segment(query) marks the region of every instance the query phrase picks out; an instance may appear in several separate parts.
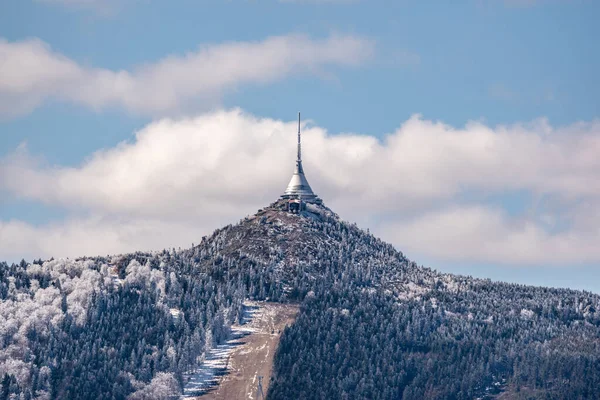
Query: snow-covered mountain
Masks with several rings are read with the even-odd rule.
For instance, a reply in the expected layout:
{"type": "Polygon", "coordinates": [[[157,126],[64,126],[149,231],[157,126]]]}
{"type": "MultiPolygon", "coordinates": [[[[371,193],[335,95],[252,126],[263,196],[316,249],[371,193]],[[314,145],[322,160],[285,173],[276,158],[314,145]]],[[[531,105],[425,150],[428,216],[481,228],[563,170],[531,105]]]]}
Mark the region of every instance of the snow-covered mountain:
{"type": "Polygon", "coordinates": [[[218,230],[190,249],[27,263],[0,265],[0,398],[116,398],[168,398],[180,392],[187,372],[196,367],[210,348],[229,339],[229,327],[243,317],[243,301],[249,298],[283,302],[303,302],[296,324],[284,332],[275,360],[273,380],[267,398],[590,398],[600,398],[600,296],[586,292],[525,286],[439,273],[411,262],[392,246],[340,218],[324,205],[309,204],[300,214],[286,212],[287,202],[279,200],[252,216],[218,230]]]}

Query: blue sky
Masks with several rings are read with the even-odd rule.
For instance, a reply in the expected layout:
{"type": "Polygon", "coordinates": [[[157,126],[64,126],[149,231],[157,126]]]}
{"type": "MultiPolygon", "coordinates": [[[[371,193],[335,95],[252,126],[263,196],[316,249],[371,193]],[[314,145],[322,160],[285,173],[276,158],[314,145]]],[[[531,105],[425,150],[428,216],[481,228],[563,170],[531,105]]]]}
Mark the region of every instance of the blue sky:
{"type": "MultiPolygon", "coordinates": [[[[419,195],[403,190],[387,205],[383,182],[369,181],[355,203],[346,200],[343,181],[332,184],[322,175],[308,177],[321,184],[340,214],[381,235],[417,261],[442,270],[538,285],[566,286],[600,291],[599,255],[588,242],[600,234],[597,229],[600,179],[596,163],[600,101],[600,54],[598,48],[600,4],[590,1],[477,0],[456,2],[380,1],[179,1],[11,0],[0,3],[0,72],[0,128],[1,192],[0,215],[6,245],[0,244],[0,257],[10,259],[134,250],[93,239],[95,244],[76,245],[68,235],[87,227],[97,230],[90,237],[121,237],[123,226],[110,230],[115,223],[135,226],[148,215],[115,198],[107,198],[98,206],[87,188],[87,171],[107,160],[96,152],[118,153],[124,140],[134,150],[141,147],[141,136],[158,140],[152,128],[157,121],[189,121],[206,116],[233,119],[251,131],[263,117],[276,130],[279,122],[292,123],[296,111],[301,109],[318,137],[349,137],[345,155],[369,137],[388,150],[391,136],[406,144],[413,131],[400,129],[418,113],[421,122],[409,124],[416,131],[433,131],[435,122],[446,124],[444,138],[424,135],[446,145],[435,151],[456,161],[439,162],[455,182],[443,192],[424,186],[419,195]],[[489,166],[469,145],[479,131],[494,131],[480,150],[491,148],[493,161],[510,163],[513,146],[520,164],[512,167],[515,183],[508,176],[496,182],[494,172],[485,168],[479,181],[468,168],[471,159],[474,170],[489,166]],[[448,227],[455,215],[459,222],[489,217],[498,223],[489,226],[478,221],[455,243],[451,232],[428,245],[419,245],[433,235],[423,230],[418,237],[402,230],[402,226],[448,227]],[[473,240],[501,241],[516,256],[506,257],[473,240]],[[568,161],[586,153],[581,164],[556,163],[557,170],[545,176],[555,152],[568,161]],[[82,189],[76,194],[52,193],[62,180],[82,189]],[[215,53],[237,60],[220,74],[218,61],[209,59],[215,53]],[[543,253],[557,245],[562,255],[554,262],[543,253]],[[548,147],[531,147],[532,159],[518,152],[547,140],[548,147]],[[535,254],[516,246],[528,237],[535,254]],[[427,249],[449,243],[461,251],[427,249]],[[37,57],[32,64],[19,64],[33,53],[37,57]],[[241,116],[235,112],[216,117],[222,110],[243,110],[241,116]],[[45,244],[34,238],[45,235],[53,239],[45,244]],[[476,227],[494,235],[475,234],[476,227]]],[[[226,212],[198,199],[204,214],[193,210],[195,230],[172,211],[150,213],[155,223],[127,245],[153,249],[162,247],[152,229],[177,229],[177,239],[162,246],[187,244],[223,223],[236,220],[234,209],[246,211],[272,197],[252,194],[249,203],[231,204],[226,212]]],[[[221,132],[231,121],[215,128],[203,119],[197,127],[214,130],[198,148],[198,158],[206,146],[224,146],[231,158],[240,156],[221,132]]],[[[208,196],[209,182],[191,181],[198,195],[213,199],[234,189],[224,186],[208,196]]],[[[409,167],[390,169],[389,179],[410,187],[409,167]]],[[[175,126],[165,136],[194,141],[175,126]]],[[[264,189],[275,187],[282,172],[273,172],[264,189]]],[[[329,163],[314,158],[313,172],[329,163]]],[[[139,193],[150,196],[154,193],[140,182],[139,193]]],[[[419,160],[434,154],[418,148],[419,160]]],[[[141,179],[131,168],[127,179],[141,179]]],[[[111,170],[114,166],[101,164],[100,171],[111,170]]],[[[179,197],[193,195],[186,189],[179,197]]]]}

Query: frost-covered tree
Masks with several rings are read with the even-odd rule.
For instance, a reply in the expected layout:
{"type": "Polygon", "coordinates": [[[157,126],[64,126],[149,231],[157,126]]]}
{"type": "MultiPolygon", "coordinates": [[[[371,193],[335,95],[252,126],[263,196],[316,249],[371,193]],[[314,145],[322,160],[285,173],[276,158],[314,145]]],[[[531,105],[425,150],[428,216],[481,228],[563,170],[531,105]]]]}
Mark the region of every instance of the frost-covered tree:
{"type": "Polygon", "coordinates": [[[285,331],[275,357],[274,378],[268,398],[402,398],[406,399],[443,398],[467,399],[491,397],[503,392],[512,397],[539,398],[600,398],[600,296],[588,292],[523,286],[440,273],[417,265],[391,246],[339,218],[325,207],[294,215],[282,211],[283,203],[276,203],[237,223],[218,230],[190,249],[64,260],[54,260],[0,264],[0,399],[92,398],[105,399],[147,398],[152,392],[163,398],[178,395],[189,371],[195,370],[209,348],[229,338],[230,325],[242,318],[245,298],[302,302],[296,323],[285,331]]]}

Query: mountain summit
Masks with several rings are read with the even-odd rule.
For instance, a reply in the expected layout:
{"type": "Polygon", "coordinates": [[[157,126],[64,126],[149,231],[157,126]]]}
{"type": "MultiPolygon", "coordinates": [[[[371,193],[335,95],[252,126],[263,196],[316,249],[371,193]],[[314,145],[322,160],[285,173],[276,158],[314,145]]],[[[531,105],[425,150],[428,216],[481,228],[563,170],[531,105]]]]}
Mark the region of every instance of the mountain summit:
{"type": "Polygon", "coordinates": [[[189,249],[101,257],[0,264],[0,369],[3,393],[26,398],[168,398],[182,389],[188,375],[197,369],[209,350],[230,338],[230,326],[244,320],[246,299],[302,303],[295,323],[282,333],[267,394],[268,399],[312,398],[383,399],[600,398],[600,296],[586,292],[516,285],[441,273],[417,265],[389,244],[344,221],[323,203],[306,203],[299,210],[289,210],[289,199],[282,198],[236,223],[217,230],[189,249]]]}
{"type": "Polygon", "coordinates": [[[600,394],[596,387],[600,374],[600,296],[573,290],[524,286],[437,272],[417,265],[392,246],[342,219],[324,204],[307,204],[298,212],[288,210],[288,199],[280,199],[234,225],[229,225],[204,238],[198,246],[185,251],[185,258],[193,261],[192,271],[205,271],[217,281],[262,276],[248,287],[250,296],[279,302],[302,301],[303,306],[295,324],[284,332],[275,360],[273,379],[268,395],[270,399],[305,398],[391,399],[556,398],[593,398],[600,394]]]}
{"type": "Polygon", "coordinates": [[[189,249],[142,252],[112,256],[13,263],[0,263],[0,400],[12,398],[37,399],[171,399],[180,395],[185,384],[215,347],[232,339],[231,327],[245,322],[248,300],[300,304],[296,321],[282,332],[266,394],[268,399],[600,399],[600,296],[585,291],[525,286],[436,272],[408,260],[400,251],[353,224],[345,222],[316,196],[303,175],[299,137],[295,174],[282,197],[255,214],[217,230],[189,249]]]}

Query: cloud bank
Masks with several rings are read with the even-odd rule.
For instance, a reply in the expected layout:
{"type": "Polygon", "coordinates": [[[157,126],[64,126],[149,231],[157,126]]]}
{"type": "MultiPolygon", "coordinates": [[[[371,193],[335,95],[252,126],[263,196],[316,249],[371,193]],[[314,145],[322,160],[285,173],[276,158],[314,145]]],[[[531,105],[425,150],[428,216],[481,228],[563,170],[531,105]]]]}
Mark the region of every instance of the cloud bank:
{"type": "MultiPolygon", "coordinates": [[[[415,115],[382,140],[361,134],[331,134],[321,127],[307,123],[303,130],[305,170],[314,190],[345,219],[358,222],[411,255],[426,255],[429,259],[514,264],[574,264],[600,261],[600,121],[553,128],[545,119],[511,126],[490,127],[474,121],[459,129],[415,115]],[[526,205],[523,210],[511,210],[511,196],[519,195],[526,205]]],[[[135,139],[95,153],[77,167],[49,166],[22,147],[0,162],[0,190],[14,196],[65,208],[70,214],[65,220],[36,227],[19,221],[3,221],[0,226],[0,258],[77,256],[189,245],[222,224],[234,222],[275,200],[285,187],[293,169],[296,123],[260,118],[236,109],[206,113],[195,118],[158,120],[135,133],[135,139]]]]}
{"type": "Polygon", "coordinates": [[[214,106],[225,92],[245,84],[266,84],[278,81],[293,74],[323,75],[329,67],[344,66],[356,66],[368,60],[373,54],[373,43],[365,38],[346,35],[332,35],[324,39],[312,39],[304,35],[274,36],[258,42],[231,42],[218,45],[201,46],[198,50],[182,55],[171,55],[156,62],[138,66],[130,70],[111,70],[83,65],[51,49],[49,45],[37,39],[12,42],[0,39],[0,117],[9,117],[28,113],[50,98],[77,104],[97,110],[108,108],[121,108],[136,114],[161,115],[199,104],[214,106]]]}

